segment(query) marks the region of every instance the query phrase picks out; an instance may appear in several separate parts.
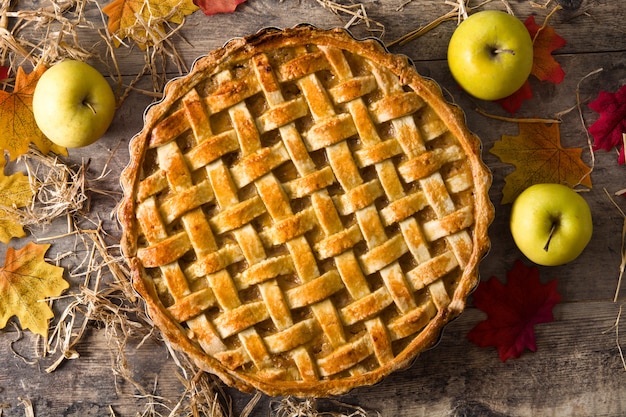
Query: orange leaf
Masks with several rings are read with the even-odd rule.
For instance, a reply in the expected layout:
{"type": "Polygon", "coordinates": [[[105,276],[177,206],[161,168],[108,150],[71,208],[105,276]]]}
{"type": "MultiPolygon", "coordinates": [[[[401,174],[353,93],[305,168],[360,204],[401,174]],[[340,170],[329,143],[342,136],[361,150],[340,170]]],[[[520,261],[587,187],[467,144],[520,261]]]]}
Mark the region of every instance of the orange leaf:
{"type": "Polygon", "coordinates": [[[551,26],[545,25],[541,27],[535,23],[534,16],[530,16],[524,23],[533,40],[533,67],[530,73],[542,81],[549,81],[557,84],[563,81],[565,73],[558,62],[552,57],[552,52],[566,44],[566,40],[559,36],[551,26]]]}
{"type": "Polygon", "coordinates": [[[12,92],[0,91],[0,147],[9,152],[10,159],[14,160],[27,152],[31,142],[35,144],[42,153],[46,154],[51,151],[56,153],[67,154],[66,149],[55,144],[45,137],[36,124],[32,109],[32,98],[37,81],[46,69],[42,66],[38,66],[27,76],[20,66],[17,71],[15,86],[12,92]]]}
{"type": "Polygon", "coordinates": [[[19,219],[11,209],[23,207],[31,203],[33,197],[33,193],[28,179],[23,173],[19,172],[9,176],[4,175],[5,158],[0,158],[0,241],[6,244],[14,237],[20,238],[26,236],[19,219]]]}
{"type": "Polygon", "coordinates": [[[531,185],[538,183],[560,183],[572,186],[581,184],[591,188],[590,168],[581,160],[582,148],[562,148],[560,141],[560,132],[558,124],[547,125],[542,123],[519,123],[519,136],[511,136],[503,135],[501,140],[495,142],[490,152],[499,157],[501,161],[515,165],[515,171],[505,177],[505,182],[502,204],[512,203],[519,193],[531,185]]]}
{"type": "MultiPolygon", "coordinates": [[[[114,0],[101,9],[109,18],[107,31],[121,40],[128,38],[133,40],[143,49],[165,39],[167,33],[164,23],[169,22],[180,25],[184,20],[184,16],[194,13],[199,8],[190,0],[114,0]],[[146,31],[146,27],[150,27],[150,31],[146,31]]],[[[120,42],[116,41],[118,47],[120,42]]]]}
{"type": "Polygon", "coordinates": [[[54,313],[44,300],[49,297],[59,296],[70,285],[63,278],[63,268],[48,264],[44,261],[44,256],[50,245],[39,245],[31,242],[19,250],[7,249],[4,266],[0,270],[0,328],[4,328],[9,318],[15,316],[19,319],[21,327],[46,337],[48,332],[48,321],[54,317],[54,313]]]}

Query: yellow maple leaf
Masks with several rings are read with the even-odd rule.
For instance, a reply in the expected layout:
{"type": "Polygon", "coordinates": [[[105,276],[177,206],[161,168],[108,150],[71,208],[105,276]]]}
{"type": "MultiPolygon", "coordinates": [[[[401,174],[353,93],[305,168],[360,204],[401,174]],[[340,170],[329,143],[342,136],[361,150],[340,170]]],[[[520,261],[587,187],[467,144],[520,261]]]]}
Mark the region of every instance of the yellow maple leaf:
{"type": "Polygon", "coordinates": [[[34,143],[44,155],[51,151],[60,154],[67,155],[67,150],[63,147],[56,145],[47,138],[36,125],[32,109],[32,99],[35,87],[40,77],[47,68],[39,64],[31,73],[26,74],[20,66],[17,71],[14,89],[10,92],[0,90],[0,148],[8,151],[10,159],[14,160],[19,156],[25,154],[28,150],[30,142],[34,143]]]}
{"type": "Polygon", "coordinates": [[[116,36],[115,44],[119,47],[119,41],[128,38],[132,39],[143,49],[167,37],[167,33],[164,23],[168,22],[180,24],[184,21],[184,16],[194,13],[199,8],[190,0],[114,0],[101,9],[108,17],[108,29],[109,33],[116,36]]]}
{"type": "Polygon", "coordinates": [[[560,130],[558,124],[547,125],[542,123],[519,123],[519,134],[515,136],[502,135],[501,140],[495,142],[490,152],[499,157],[502,162],[513,164],[516,168],[513,172],[505,177],[502,204],[512,203],[519,193],[531,185],[539,183],[559,183],[571,186],[581,184],[591,188],[590,168],[581,160],[582,148],[562,148],[560,141],[560,130]]]}
{"type": "Polygon", "coordinates": [[[14,237],[19,238],[24,237],[25,233],[23,228],[19,221],[19,218],[9,209],[14,209],[26,206],[32,202],[33,193],[27,176],[20,172],[13,174],[9,176],[5,176],[4,169],[6,162],[4,158],[0,158],[0,241],[6,244],[14,237]]]}
{"type": "Polygon", "coordinates": [[[69,283],[63,279],[63,268],[46,263],[44,256],[50,245],[48,244],[41,245],[31,242],[19,250],[7,249],[4,266],[0,270],[0,328],[4,328],[9,318],[15,316],[19,319],[22,329],[29,329],[33,332],[46,337],[48,333],[48,321],[54,317],[54,313],[44,300],[49,297],[56,297],[69,287],[69,283]]]}

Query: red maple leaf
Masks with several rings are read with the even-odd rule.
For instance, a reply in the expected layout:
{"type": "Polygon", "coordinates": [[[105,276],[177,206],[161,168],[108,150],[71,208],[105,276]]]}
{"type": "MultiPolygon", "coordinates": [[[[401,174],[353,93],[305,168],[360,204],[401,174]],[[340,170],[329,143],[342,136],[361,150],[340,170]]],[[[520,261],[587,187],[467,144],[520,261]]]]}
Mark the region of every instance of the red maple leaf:
{"type": "Polygon", "coordinates": [[[193,3],[197,6],[202,10],[204,14],[208,16],[220,13],[229,13],[235,11],[236,7],[240,4],[245,2],[247,0],[193,0],[193,3]]]}
{"type": "Polygon", "coordinates": [[[1,66],[0,64],[0,81],[5,79],[8,78],[9,70],[9,68],[5,66],[1,66]]]}
{"type": "Polygon", "coordinates": [[[502,108],[511,114],[515,114],[517,110],[521,107],[521,105],[524,100],[531,99],[533,95],[531,86],[528,80],[527,80],[520,89],[511,95],[502,99],[495,101],[502,106],[502,108]]]}
{"type": "Polygon", "coordinates": [[[616,147],[620,147],[618,163],[624,165],[625,159],[623,134],[626,133],[626,84],[615,93],[600,91],[596,100],[590,102],[588,106],[593,110],[600,114],[599,118],[587,129],[594,139],[594,143],[593,147],[594,151],[600,149],[608,151],[616,147]]]}
{"type": "MultiPolygon", "coordinates": [[[[564,80],[565,73],[560,65],[552,55],[553,51],[565,45],[566,41],[555,32],[554,28],[547,25],[542,26],[538,26],[535,21],[534,16],[529,16],[524,23],[533,41],[533,66],[531,70],[531,75],[542,81],[546,81],[558,84],[564,80]]],[[[523,101],[532,98],[532,92],[530,84],[527,81],[519,90],[508,97],[497,101],[504,109],[511,114],[515,114],[517,110],[521,107],[523,101]]]]}
{"type": "Polygon", "coordinates": [[[544,284],[540,284],[538,267],[527,267],[517,259],[512,270],[507,273],[508,282],[505,286],[495,277],[491,277],[488,281],[482,282],[475,291],[473,297],[475,306],[487,313],[487,319],[478,323],[467,335],[470,341],[482,347],[493,346],[497,347],[501,361],[505,362],[508,358],[518,358],[526,348],[534,352],[536,348],[534,325],[554,321],[552,308],[561,301],[561,296],[556,290],[558,283],[556,279],[544,284]]]}

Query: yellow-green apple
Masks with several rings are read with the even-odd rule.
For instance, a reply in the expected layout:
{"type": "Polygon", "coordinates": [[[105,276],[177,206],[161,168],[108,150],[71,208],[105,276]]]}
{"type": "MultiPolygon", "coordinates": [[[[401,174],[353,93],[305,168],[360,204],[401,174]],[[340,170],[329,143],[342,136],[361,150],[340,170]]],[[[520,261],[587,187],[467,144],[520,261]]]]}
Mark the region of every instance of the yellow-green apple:
{"type": "Polygon", "coordinates": [[[593,229],[591,211],[585,199],[571,188],[562,184],[543,183],[533,185],[525,189],[515,200],[513,204],[510,219],[510,227],[512,235],[517,246],[528,259],[539,265],[552,266],[561,265],[572,261],[580,255],[591,239],[593,229]]]}
{"type": "Polygon", "coordinates": [[[33,97],[33,113],[37,125],[47,138],[59,146],[74,148],[90,145],[102,136],[108,129],[113,119],[116,108],[116,100],[110,85],[100,72],[90,65],[84,62],[75,60],[66,60],[54,65],[43,73],[36,85],[33,97]]]}
{"type": "Polygon", "coordinates": [[[477,98],[485,100],[496,100],[507,97],[520,89],[530,75],[533,63],[533,43],[528,31],[522,22],[514,16],[502,11],[494,10],[484,10],[471,15],[456,28],[449,42],[447,56],[449,68],[455,80],[466,92],[477,98]]]}

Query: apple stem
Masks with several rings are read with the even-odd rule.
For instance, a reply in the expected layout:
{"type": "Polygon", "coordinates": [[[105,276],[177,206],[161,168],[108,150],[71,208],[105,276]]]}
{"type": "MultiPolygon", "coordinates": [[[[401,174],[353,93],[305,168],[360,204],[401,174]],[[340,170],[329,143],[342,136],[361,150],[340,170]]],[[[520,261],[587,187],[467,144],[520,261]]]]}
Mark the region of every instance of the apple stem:
{"type": "Polygon", "coordinates": [[[515,51],[511,49],[500,49],[498,48],[493,51],[494,54],[507,53],[511,53],[509,54],[515,55],[515,51]]]}
{"type": "Polygon", "coordinates": [[[557,227],[557,223],[555,221],[552,225],[548,238],[548,239],[543,249],[544,249],[544,251],[548,252],[550,242],[557,227]]]}
{"type": "Polygon", "coordinates": [[[97,113],[93,105],[90,103],[86,101],[82,103],[84,104],[84,105],[88,107],[92,111],[94,115],[97,113]]]}

